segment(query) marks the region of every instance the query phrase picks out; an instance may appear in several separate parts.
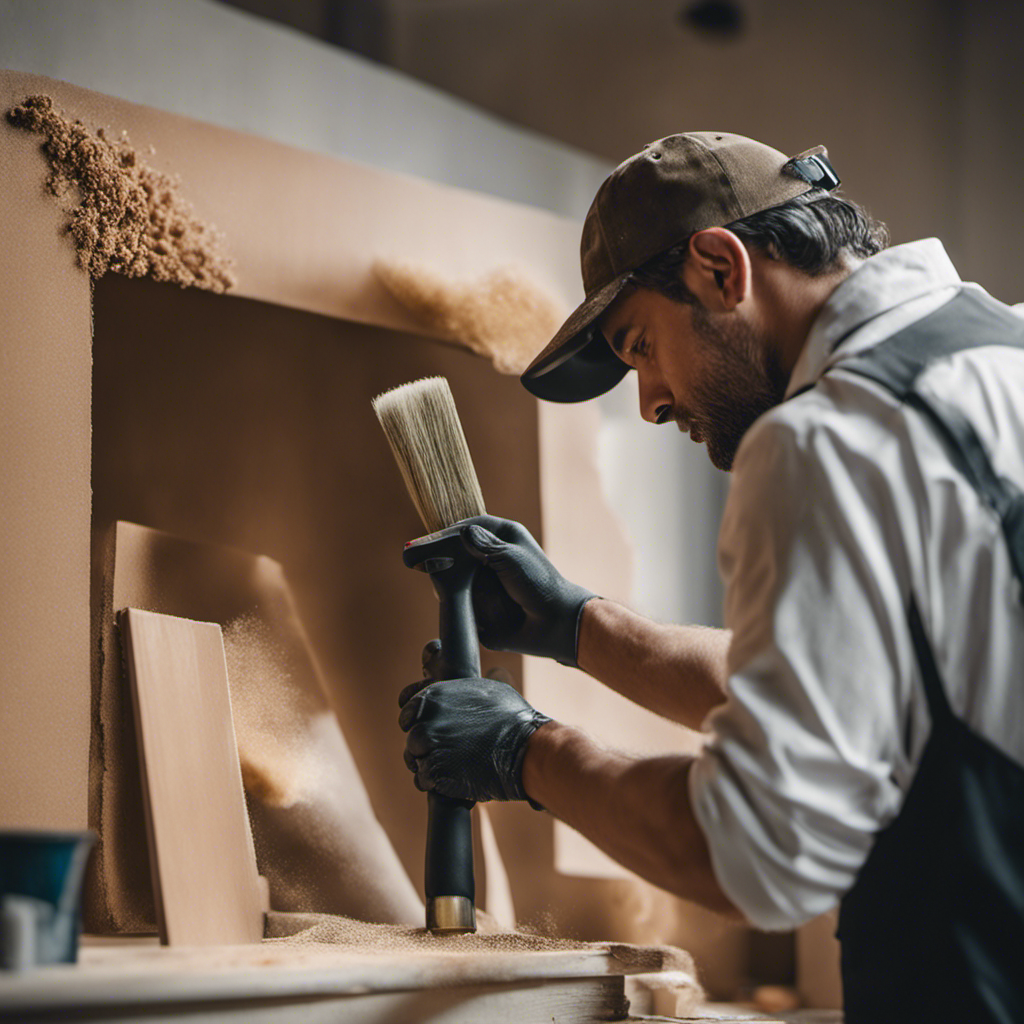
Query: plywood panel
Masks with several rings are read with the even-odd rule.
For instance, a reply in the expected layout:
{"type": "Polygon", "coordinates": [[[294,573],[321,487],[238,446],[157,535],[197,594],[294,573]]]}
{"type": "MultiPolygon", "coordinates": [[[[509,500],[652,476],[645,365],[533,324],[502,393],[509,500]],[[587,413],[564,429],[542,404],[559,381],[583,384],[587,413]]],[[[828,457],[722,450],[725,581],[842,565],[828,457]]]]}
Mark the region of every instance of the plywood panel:
{"type": "Polygon", "coordinates": [[[263,935],[263,902],[245,804],[234,729],[220,626],[129,608],[121,617],[139,749],[158,925],[163,944],[191,946],[260,942],[263,935]]]}

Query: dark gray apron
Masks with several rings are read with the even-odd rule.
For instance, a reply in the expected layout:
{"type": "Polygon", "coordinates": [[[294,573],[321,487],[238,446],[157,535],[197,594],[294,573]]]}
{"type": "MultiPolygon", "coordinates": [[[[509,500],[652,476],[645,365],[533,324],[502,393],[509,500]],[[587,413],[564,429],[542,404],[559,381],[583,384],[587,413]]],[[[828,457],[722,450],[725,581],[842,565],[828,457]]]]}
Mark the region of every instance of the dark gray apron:
{"type": "MultiPolygon", "coordinates": [[[[846,1024],[989,1024],[1024,1024],[1024,769],[967,726],[952,712],[913,594],[907,594],[907,621],[922,676],[932,726],[917,772],[897,818],[880,833],[853,886],[842,901],[837,934],[841,942],[846,1024]]],[[[999,518],[1018,582],[1024,584],[1024,494],[994,471],[973,428],[959,408],[921,395],[915,387],[919,374],[935,360],[966,349],[992,345],[1024,347],[1024,321],[995,300],[963,290],[940,309],[863,354],[844,361],[834,368],[874,379],[927,418],[942,439],[953,462],[999,518]]],[[[1018,667],[1024,687],[1024,663],[1018,667]]],[[[1023,700],[1012,713],[1022,714],[1023,700]]]]}

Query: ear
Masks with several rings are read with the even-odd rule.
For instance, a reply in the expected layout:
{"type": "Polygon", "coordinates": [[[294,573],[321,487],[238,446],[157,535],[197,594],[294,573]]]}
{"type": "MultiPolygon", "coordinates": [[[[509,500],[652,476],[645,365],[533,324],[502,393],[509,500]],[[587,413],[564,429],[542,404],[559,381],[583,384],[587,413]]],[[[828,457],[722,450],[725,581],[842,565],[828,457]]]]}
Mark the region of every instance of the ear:
{"type": "Polygon", "coordinates": [[[733,310],[749,294],[751,278],[751,261],[747,249],[736,235],[724,228],[714,227],[694,233],[689,242],[689,256],[683,268],[683,281],[705,308],[712,311],[725,312],[733,310]]]}

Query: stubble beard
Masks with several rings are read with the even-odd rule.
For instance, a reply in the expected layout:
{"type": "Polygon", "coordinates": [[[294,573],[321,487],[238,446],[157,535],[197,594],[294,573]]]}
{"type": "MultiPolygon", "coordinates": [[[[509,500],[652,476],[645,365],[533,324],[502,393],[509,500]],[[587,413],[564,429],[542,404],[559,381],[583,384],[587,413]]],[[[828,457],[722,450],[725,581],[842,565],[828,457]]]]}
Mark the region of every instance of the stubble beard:
{"type": "Polygon", "coordinates": [[[731,318],[727,321],[714,317],[697,302],[692,309],[694,331],[704,344],[702,374],[694,386],[691,406],[686,415],[691,430],[705,441],[710,460],[715,467],[726,472],[730,471],[742,438],[760,416],[783,401],[788,380],[772,355],[768,339],[747,322],[731,318]]]}

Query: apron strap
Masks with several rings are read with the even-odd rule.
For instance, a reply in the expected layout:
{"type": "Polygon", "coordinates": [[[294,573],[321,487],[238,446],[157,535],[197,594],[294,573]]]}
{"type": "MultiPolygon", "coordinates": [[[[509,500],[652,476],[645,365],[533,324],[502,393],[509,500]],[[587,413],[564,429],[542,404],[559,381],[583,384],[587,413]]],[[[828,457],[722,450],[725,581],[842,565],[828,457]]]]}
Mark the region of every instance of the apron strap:
{"type": "Polygon", "coordinates": [[[936,360],[972,348],[996,345],[1024,349],[1024,320],[989,297],[962,289],[949,303],[874,348],[838,363],[834,369],[867,377],[884,387],[930,422],[946,448],[950,459],[987,505],[997,514],[1009,551],[1017,583],[1024,584],[1024,493],[1012,482],[998,475],[973,425],[957,407],[916,389],[919,376],[936,360]],[[935,331],[935,324],[955,316],[956,330],[935,331]]]}

